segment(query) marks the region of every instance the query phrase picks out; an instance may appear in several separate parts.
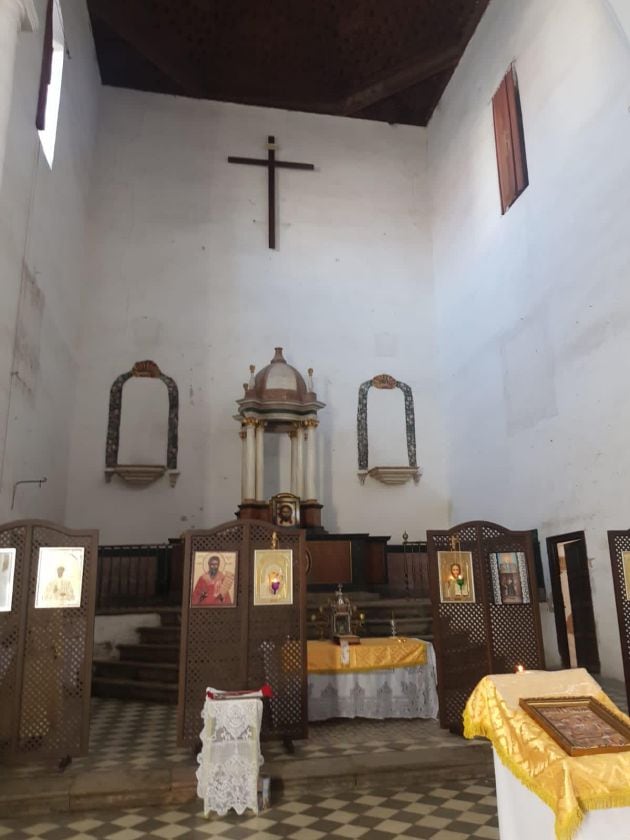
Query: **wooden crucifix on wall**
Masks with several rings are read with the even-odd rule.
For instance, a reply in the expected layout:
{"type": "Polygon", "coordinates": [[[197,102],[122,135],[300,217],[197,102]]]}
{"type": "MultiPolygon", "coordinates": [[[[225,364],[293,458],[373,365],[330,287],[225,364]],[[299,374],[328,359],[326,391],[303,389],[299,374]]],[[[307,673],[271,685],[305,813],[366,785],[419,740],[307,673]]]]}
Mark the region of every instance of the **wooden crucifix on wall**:
{"type": "Polygon", "coordinates": [[[275,169],[280,168],[306,170],[314,170],[314,164],[285,161],[278,161],[275,157],[276,145],[274,136],[268,136],[267,141],[268,155],[266,159],[261,159],[233,156],[228,157],[228,163],[246,164],[267,167],[268,185],[268,240],[270,249],[276,249],[276,233],[275,229],[276,221],[276,191],[275,184],[276,178],[275,169]]]}

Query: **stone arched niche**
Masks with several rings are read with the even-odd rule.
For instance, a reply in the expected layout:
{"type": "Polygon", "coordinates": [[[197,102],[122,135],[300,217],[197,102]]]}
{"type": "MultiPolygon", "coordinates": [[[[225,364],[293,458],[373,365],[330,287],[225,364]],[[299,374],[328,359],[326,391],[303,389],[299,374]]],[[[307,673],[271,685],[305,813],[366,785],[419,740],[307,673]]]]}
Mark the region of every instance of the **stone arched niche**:
{"type": "Polygon", "coordinates": [[[357,417],[358,459],[359,470],[358,476],[362,484],[368,475],[386,484],[401,484],[413,479],[415,483],[419,482],[421,471],[417,465],[415,426],[415,416],[412,390],[408,385],[387,374],[380,374],[362,384],[359,389],[357,417]],[[373,387],[382,390],[400,389],[404,397],[405,433],[408,464],[393,464],[369,466],[368,423],[368,392],[373,387]]]}
{"type": "Polygon", "coordinates": [[[110,394],[108,425],[106,447],[106,462],[105,477],[108,482],[115,473],[126,481],[135,484],[147,484],[168,473],[171,486],[175,485],[179,474],[177,470],[178,442],[178,415],[179,401],[177,385],[172,378],[162,373],[155,361],[146,360],[135,363],[131,370],[118,376],[111,387],[110,394]],[[122,403],[125,383],[133,377],[155,379],[164,383],[168,396],[168,417],[167,434],[165,443],[166,455],[166,464],[118,464],[119,455],[122,403]]]}

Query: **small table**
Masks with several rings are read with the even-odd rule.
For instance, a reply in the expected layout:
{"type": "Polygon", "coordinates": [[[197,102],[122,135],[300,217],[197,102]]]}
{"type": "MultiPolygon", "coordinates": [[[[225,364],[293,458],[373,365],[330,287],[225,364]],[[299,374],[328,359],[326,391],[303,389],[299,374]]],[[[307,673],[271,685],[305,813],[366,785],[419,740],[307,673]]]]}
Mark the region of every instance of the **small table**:
{"type": "Polygon", "coordinates": [[[364,638],[359,645],[350,645],[345,649],[331,641],[308,641],[307,646],[308,693],[308,721],[318,721],[333,718],[436,718],[438,711],[438,703],[435,673],[435,656],[432,644],[421,640],[398,637],[364,638]]]}
{"type": "Polygon", "coordinates": [[[257,697],[219,700],[207,697],[202,711],[203,727],[201,734],[202,748],[198,757],[197,792],[204,804],[204,815],[208,816],[211,810],[223,817],[231,807],[240,815],[248,808],[258,814],[258,796],[257,792],[259,768],[264,761],[260,750],[260,731],[263,709],[262,700],[257,697]]]}
{"type": "Polygon", "coordinates": [[[464,713],[465,737],[486,736],[493,744],[500,840],[550,840],[555,837],[559,840],[625,840],[630,836],[630,752],[574,757],[569,756],[519,705],[520,698],[591,695],[623,715],[583,668],[556,672],[528,671],[521,674],[491,675],[483,678],[472,693],[464,713]],[[608,803],[622,806],[608,808],[608,803]]]}

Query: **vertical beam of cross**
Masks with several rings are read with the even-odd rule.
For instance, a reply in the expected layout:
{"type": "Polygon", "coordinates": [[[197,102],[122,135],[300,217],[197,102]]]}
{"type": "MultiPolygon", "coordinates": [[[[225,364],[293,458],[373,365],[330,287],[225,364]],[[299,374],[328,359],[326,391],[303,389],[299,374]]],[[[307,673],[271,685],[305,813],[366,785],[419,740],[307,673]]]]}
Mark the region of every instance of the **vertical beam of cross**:
{"type": "Polygon", "coordinates": [[[267,168],[268,184],[268,248],[276,249],[276,169],[280,168],[304,170],[314,170],[314,164],[285,161],[278,161],[275,156],[276,147],[275,137],[270,135],[267,139],[267,159],[261,159],[232,156],[227,157],[229,163],[263,166],[267,168]]]}

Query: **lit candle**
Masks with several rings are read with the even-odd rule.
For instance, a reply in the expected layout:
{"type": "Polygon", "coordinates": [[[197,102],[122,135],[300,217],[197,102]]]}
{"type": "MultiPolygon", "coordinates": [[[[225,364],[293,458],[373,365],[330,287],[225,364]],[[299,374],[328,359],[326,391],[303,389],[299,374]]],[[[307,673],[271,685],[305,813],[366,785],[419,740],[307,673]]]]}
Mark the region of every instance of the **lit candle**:
{"type": "Polygon", "coordinates": [[[270,584],[273,595],[276,595],[280,587],[280,581],[279,574],[272,574],[270,584]]]}
{"type": "Polygon", "coordinates": [[[515,673],[519,674],[523,674],[525,672],[525,668],[524,665],[520,664],[517,664],[515,669],[515,673]]]}

